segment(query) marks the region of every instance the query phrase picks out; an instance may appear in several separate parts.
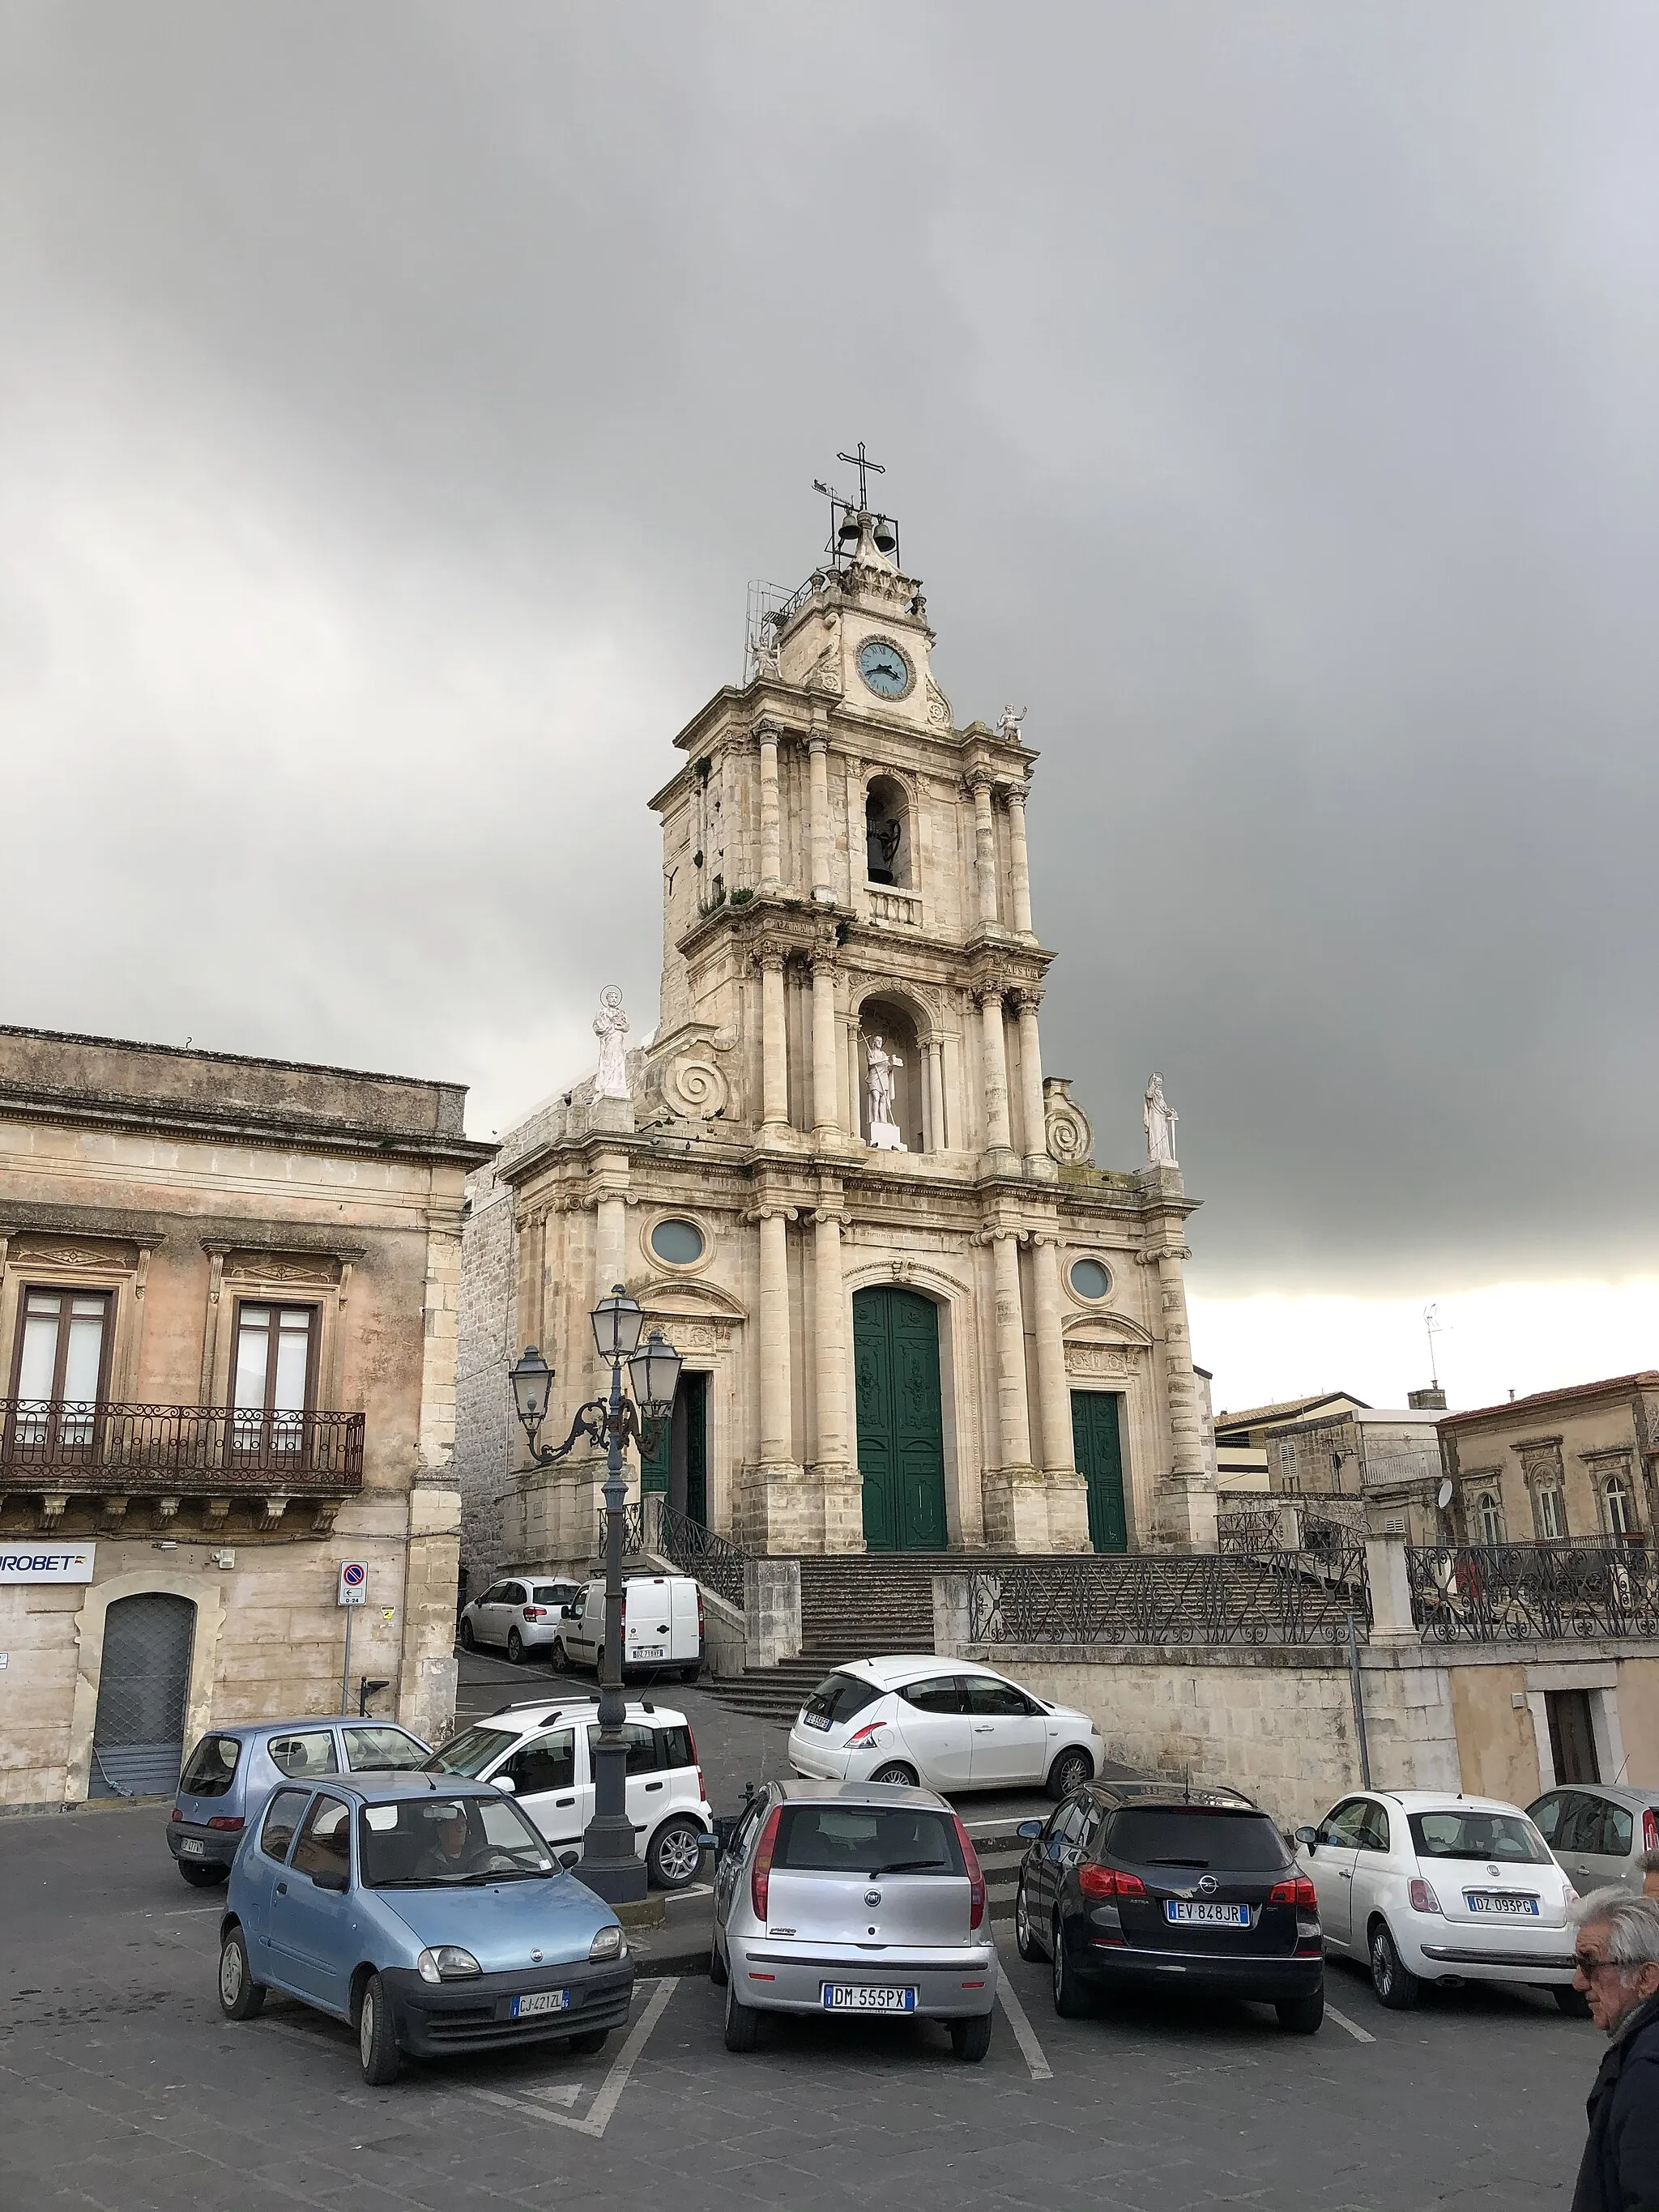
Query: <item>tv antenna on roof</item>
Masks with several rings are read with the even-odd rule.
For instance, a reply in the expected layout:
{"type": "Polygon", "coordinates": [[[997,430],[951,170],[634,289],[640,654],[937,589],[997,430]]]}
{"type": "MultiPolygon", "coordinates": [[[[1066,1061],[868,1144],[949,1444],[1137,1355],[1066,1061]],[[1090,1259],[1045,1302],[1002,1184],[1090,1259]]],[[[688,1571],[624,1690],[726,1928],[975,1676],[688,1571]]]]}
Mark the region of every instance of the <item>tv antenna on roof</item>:
{"type": "Polygon", "coordinates": [[[1437,1364],[1435,1341],[1437,1335],[1443,1332],[1443,1325],[1437,1321],[1437,1304],[1431,1303],[1425,1306],[1423,1319],[1431,1356],[1431,1387],[1438,1389],[1437,1364]]]}

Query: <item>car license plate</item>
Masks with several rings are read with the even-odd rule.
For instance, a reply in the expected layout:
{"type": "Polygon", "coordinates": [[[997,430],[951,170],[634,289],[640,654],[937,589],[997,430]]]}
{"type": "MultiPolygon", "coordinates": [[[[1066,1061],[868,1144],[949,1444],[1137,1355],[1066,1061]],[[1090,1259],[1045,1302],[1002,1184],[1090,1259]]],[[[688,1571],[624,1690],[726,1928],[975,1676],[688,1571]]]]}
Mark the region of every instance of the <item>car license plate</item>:
{"type": "Polygon", "coordinates": [[[1539,1916],[1539,1899],[1536,1895],[1504,1893],[1467,1892],[1464,1896],[1470,1912],[1474,1915],[1535,1917],[1539,1916]]]}
{"type": "Polygon", "coordinates": [[[826,1982],[822,1984],[822,2008],[830,2010],[891,2012],[909,2012],[917,2009],[918,1989],[915,1986],[845,1984],[826,1982]]]}
{"type": "Polygon", "coordinates": [[[1250,1926],[1250,1910],[1247,1905],[1165,1900],[1164,1909],[1167,1920],[1171,1923],[1245,1927],[1250,1926]]]}
{"type": "Polygon", "coordinates": [[[660,1645],[637,1645],[632,1656],[637,1659],[646,1659],[660,1658],[665,1656],[665,1648],[660,1645]]]}
{"type": "Polygon", "coordinates": [[[204,1843],[198,1839],[186,1838],[180,1840],[179,1847],[180,1855],[198,1857],[206,1856],[204,1843]]]}
{"type": "Polygon", "coordinates": [[[802,1723],[805,1725],[819,1730],[828,1731],[831,1723],[827,1716],[820,1716],[810,1712],[803,1711],[800,1717],[802,1723]]]}
{"type": "Polygon", "coordinates": [[[520,1995],[512,2000],[511,2018],[522,2019],[564,2011],[569,2008],[570,1991],[567,1989],[520,1995]]]}

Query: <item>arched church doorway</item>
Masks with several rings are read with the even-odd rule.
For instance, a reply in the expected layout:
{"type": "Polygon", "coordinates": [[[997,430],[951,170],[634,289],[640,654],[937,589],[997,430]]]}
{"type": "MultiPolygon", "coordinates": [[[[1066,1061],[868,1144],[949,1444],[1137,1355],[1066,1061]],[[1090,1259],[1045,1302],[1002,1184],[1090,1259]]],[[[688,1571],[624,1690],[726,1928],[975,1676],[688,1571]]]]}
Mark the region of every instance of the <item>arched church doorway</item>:
{"type": "Polygon", "coordinates": [[[937,1308],[928,1298],[897,1285],[878,1285],[856,1291],[853,1302],[859,1464],[863,1483],[863,1531],[869,1551],[941,1551],[947,1541],[937,1308]]]}
{"type": "Polygon", "coordinates": [[[88,1792],[92,1796],[166,1795],[176,1788],[183,1760],[185,1724],[197,1611],[189,1599],[166,1593],[139,1593],[112,1602],[106,1613],[88,1792]]]}

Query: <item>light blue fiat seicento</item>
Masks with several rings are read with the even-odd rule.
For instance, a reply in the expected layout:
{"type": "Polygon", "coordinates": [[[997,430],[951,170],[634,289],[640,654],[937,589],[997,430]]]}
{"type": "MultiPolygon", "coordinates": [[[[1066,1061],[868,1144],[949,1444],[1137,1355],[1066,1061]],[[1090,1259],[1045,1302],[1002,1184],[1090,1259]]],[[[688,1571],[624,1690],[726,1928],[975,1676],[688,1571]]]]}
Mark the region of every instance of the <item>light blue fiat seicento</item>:
{"type": "Polygon", "coordinates": [[[221,1931],[219,1999],[229,2019],[251,2018],[276,1989],[355,2026],[364,2080],[374,2086],[394,2081],[403,2053],[428,2057],[561,2038],[579,2051],[595,2052],[629,2015],[635,1972],[622,1928],[610,1908],[556,1861],[544,1838],[510,1800],[489,1785],[423,1773],[330,1778],[326,1786],[279,1787],[243,1839],[232,1869],[221,1931]]]}

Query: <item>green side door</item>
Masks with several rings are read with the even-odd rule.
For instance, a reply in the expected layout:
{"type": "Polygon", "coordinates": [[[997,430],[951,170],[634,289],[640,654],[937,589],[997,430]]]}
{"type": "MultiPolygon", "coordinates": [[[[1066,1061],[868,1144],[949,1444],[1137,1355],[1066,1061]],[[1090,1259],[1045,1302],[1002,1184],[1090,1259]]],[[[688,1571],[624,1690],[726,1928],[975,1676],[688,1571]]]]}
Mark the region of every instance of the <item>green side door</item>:
{"type": "Polygon", "coordinates": [[[856,1292],[853,1303],[859,1462],[863,1481],[863,1522],[866,1547],[872,1551],[937,1551],[947,1542],[937,1310],[928,1298],[896,1286],[880,1285],[856,1292]]]}
{"type": "Polygon", "coordinates": [[[1075,1467],[1087,1485],[1089,1534],[1096,1553],[1122,1553],[1127,1550],[1127,1537],[1122,1472],[1121,1428],[1121,1394],[1073,1390],[1071,1398],[1075,1467]]]}

